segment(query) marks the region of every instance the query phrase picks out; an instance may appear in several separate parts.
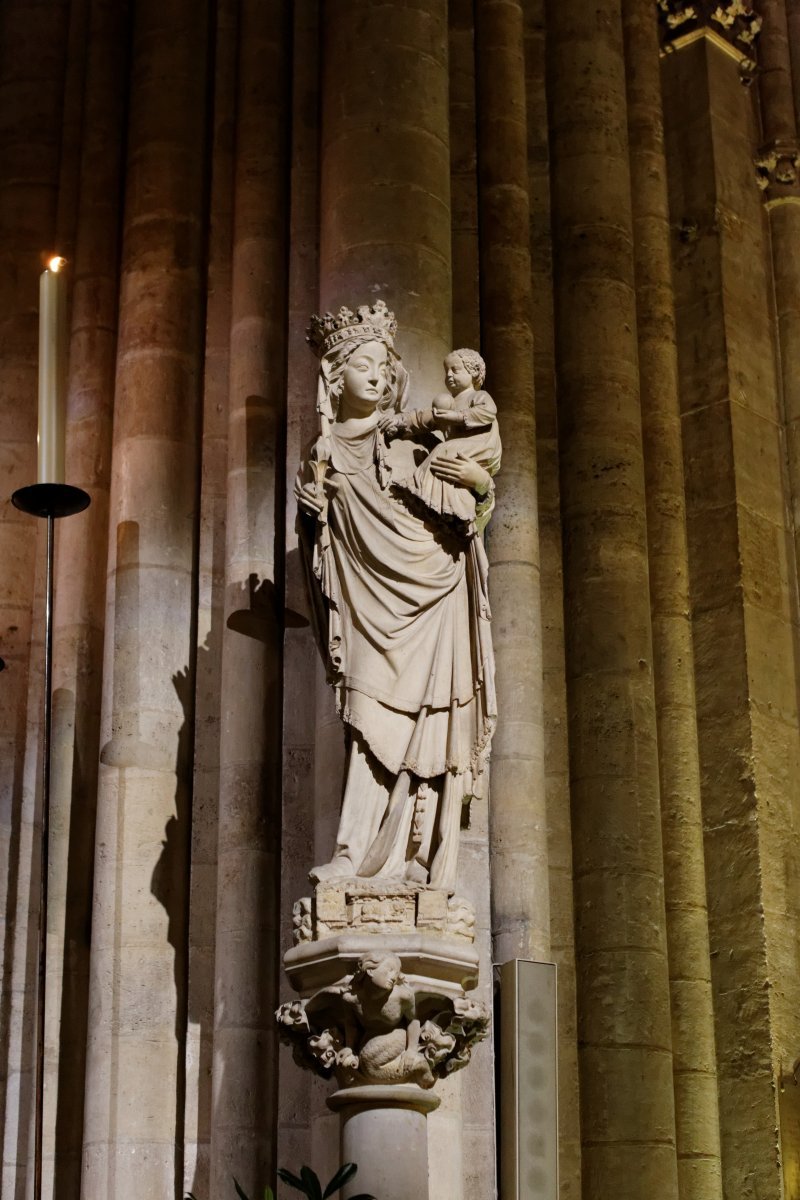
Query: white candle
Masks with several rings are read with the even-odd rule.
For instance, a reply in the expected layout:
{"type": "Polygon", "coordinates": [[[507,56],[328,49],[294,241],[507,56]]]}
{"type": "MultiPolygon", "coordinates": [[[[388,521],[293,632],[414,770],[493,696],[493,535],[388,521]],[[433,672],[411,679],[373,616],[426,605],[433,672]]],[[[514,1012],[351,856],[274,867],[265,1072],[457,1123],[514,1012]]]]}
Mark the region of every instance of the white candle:
{"type": "Polygon", "coordinates": [[[65,434],[67,345],[66,340],[66,280],[64,271],[65,259],[53,257],[40,277],[39,362],[38,425],[38,483],[65,483],[65,434]]]}

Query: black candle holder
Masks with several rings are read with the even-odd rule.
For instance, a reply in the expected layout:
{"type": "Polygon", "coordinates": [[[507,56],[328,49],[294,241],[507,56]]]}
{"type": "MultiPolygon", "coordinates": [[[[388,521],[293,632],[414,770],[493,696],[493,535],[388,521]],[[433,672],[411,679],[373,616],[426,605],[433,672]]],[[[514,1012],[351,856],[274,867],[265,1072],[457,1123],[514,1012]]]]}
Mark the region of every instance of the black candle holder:
{"type": "Polygon", "coordinates": [[[47,520],[47,551],[45,619],[44,688],[44,710],[42,756],[42,808],[40,846],[40,894],[38,936],[35,1111],[34,1170],[34,1200],[41,1199],[43,1104],[43,1074],[45,1015],[47,909],[48,899],[51,731],[52,717],[52,636],[53,602],[54,525],[56,519],[76,514],[86,509],[90,503],[90,495],[78,487],[57,483],[39,483],[21,488],[12,494],[12,502],[19,511],[47,520]]]}
{"type": "Polygon", "coordinates": [[[14,506],[27,514],[43,518],[60,518],[76,514],[86,509],[90,503],[90,496],[80,488],[68,484],[52,483],[38,483],[21,488],[14,492],[11,499],[14,506]]]}

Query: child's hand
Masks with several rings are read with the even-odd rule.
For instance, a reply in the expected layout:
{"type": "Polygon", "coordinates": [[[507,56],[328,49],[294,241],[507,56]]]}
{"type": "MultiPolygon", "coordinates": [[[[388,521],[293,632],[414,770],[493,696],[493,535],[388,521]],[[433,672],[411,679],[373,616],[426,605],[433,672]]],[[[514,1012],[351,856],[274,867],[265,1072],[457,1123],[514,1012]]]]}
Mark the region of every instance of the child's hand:
{"type": "Polygon", "coordinates": [[[464,417],[462,413],[455,411],[444,411],[434,406],[433,411],[433,420],[435,427],[445,432],[464,425],[464,417]]]}

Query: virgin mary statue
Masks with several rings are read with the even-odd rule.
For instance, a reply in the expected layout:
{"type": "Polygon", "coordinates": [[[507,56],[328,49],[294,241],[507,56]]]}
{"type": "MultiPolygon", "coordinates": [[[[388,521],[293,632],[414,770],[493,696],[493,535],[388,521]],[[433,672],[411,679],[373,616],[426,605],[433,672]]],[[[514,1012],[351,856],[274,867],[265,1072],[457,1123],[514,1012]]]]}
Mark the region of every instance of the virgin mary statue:
{"type": "MultiPolygon", "coordinates": [[[[299,472],[296,489],[318,637],[347,737],[346,773],[337,842],[331,861],[312,870],[315,882],[338,877],[383,878],[454,891],[462,807],[474,796],[480,796],[496,715],[486,558],[479,532],[467,534],[426,512],[412,508],[413,498],[394,484],[411,474],[433,445],[404,439],[387,443],[382,430],[387,415],[404,409],[409,379],[393,346],[397,322],[381,300],[374,305],[313,318],[307,339],[320,358],[317,400],[321,433],[299,472]]],[[[491,475],[473,460],[441,458],[430,468],[454,485],[472,489],[477,501],[476,529],[482,529],[494,504],[491,475]]]]}

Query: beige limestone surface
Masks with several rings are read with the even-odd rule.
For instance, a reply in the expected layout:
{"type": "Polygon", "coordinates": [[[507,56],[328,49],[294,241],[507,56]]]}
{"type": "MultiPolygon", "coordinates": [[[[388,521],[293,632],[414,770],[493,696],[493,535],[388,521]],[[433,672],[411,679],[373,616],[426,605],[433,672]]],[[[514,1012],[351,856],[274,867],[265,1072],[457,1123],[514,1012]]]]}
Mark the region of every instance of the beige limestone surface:
{"type": "MultiPolygon", "coordinates": [[[[10,490],[34,477],[37,273],[55,237],[71,262],[72,379],[67,460],[94,503],[58,528],[55,735],[46,1065],[45,1194],[78,1200],[77,1158],[85,1158],[84,1194],[210,1194],[211,1158],[225,1191],[229,1168],[255,1193],[274,1162],[332,1175],[343,1152],[326,1082],[275,1050],[280,954],[291,945],[293,901],[312,895],[306,869],[329,859],[338,823],[346,745],[308,624],[291,482],[305,446],[317,433],[316,364],[304,341],[308,313],[385,299],[404,320],[402,352],[422,408],[442,389],[442,357],[455,346],[482,352],[506,447],[489,537],[501,721],[493,786],[460,833],[456,892],[474,906],[480,1002],[492,1004],[492,943],[550,953],[559,966],[560,1200],[616,1195],[717,1196],[771,1200],[791,1194],[792,1145],[778,1083],[797,1062],[800,721],[797,714],[796,143],[800,85],[800,6],[793,0],[742,3],[402,0],[216,0],[208,6],[113,0],[6,0],[0,11],[0,570],[0,980],[0,1103],[4,1195],[29,1200],[38,786],[41,773],[42,527],[9,507],[10,490]],[[249,588],[250,571],[275,585],[270,608],[249,588]],[[164,883],[183,900],[164,910],[164,883]]],[[[485,1038],[465,1070],[435,1084],[441,1104],[426,1120],[431,1195],[446,1200],[495,1196],[494,1052],[485,1038]]]]}
{"type": "Polygon", "coordinates": [[[624,1192],[631,1196],[678,1196],[656,720],[634,270],[634,242],[623,31],[619,5],[549,4],[548,9],[555,270],[555,317],[565,594],[566,667],[569,721],[581,1102],[583,1193],[586,1198],[624,1192]],[[648,1078],[645,1091],[635,1081],[648,1078]]]}
{"type": "Polygon", "coordinates": [[[679,1188],[681,1199],[711,1200],[721,1195],[718,1100],[709,952],[699,764],[696,728],[678,369],[671,277],[669,216],[657,39],[649,4],[630,0],[623,7],[626,62],[628,66],[628,107],[641,398],[653,653],[653,673],[658,733],[667,946],[668,950],[679,1188]]]}
{"type": "Polygon", "coordinates": [[[796,783],[795,683],[796,585],[787,550],[785,462],[778,372],[770,314],[771,269],[762,194],[754,183],[753,160],[760,134],[752,94],[741,88],[734,62],[713,44],[697,43],[665,66],[672,222],[688,230],[674,254],[698,724],[718,1071],[723,1181],[727,1192],[758,1187],[766,1197],[781,1194],[774,1079],[787,1044],[795,1039],[793,938],[796,783]],[[685,105],[703,103],[704,119],[691,118],[685,105]],[[748,1033],[743,1037],[742,1016],[746,1012],[748,1033]]]}

